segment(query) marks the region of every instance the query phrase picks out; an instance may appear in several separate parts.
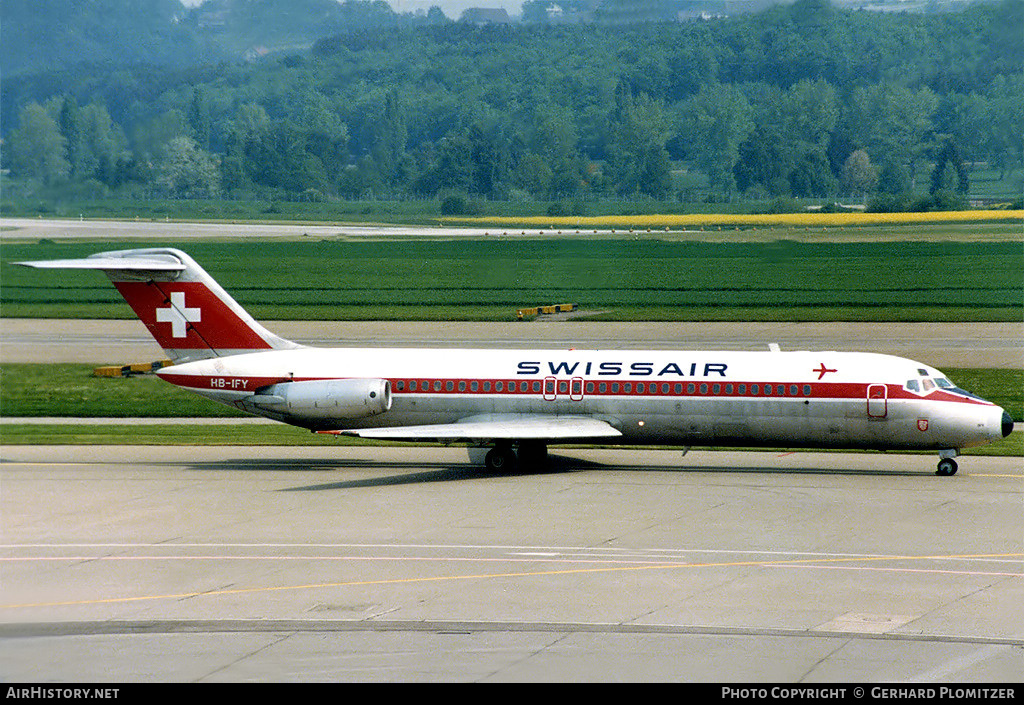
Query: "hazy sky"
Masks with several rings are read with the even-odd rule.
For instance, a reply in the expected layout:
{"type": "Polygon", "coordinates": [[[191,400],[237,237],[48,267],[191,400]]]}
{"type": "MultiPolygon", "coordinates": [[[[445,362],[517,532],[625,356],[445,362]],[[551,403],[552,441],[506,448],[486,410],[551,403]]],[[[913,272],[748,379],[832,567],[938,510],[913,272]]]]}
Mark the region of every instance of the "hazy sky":
{"type": "MultiPolygon", "coordinates": [[[[495,8],[503,7],[511,14],[520,14],[523,0],[387,0],[391,7],[397,12],[411,12],[421,9],[426,10],[435,5],[439,6],[449,17],[456,19],[466,8],[473,7],[495,8]]],[[[193,7],[202,4],[203,0],[180,0],[185,6],[193,7]]]]}

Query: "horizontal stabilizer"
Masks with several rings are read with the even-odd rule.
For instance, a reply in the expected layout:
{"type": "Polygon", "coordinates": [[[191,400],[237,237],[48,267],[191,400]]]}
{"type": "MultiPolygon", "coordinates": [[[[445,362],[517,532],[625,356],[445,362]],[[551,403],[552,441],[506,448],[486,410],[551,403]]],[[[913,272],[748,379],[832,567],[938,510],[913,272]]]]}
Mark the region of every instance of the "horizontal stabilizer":
{"type": "Polygon", "coordinates": [[[166,256],[152,256],[148,257],[91,257],[76,259],[18,262],[19,265],[42,269],[76,269],[110,271],[169,272],[183,271],[187,268],[184,263],[174,257],[166,256]]]}
{"type": "Polygon", "coordinates": [[[456,441],[533,440],[557,440],[615,438],[623,434],[606,421],[594,418],[581,416],[509,415],[489,415],[469,417],[454,423],[399,427],[324,431],[333,434],[385,440],[431,440],[451,442],[456,441]]]}

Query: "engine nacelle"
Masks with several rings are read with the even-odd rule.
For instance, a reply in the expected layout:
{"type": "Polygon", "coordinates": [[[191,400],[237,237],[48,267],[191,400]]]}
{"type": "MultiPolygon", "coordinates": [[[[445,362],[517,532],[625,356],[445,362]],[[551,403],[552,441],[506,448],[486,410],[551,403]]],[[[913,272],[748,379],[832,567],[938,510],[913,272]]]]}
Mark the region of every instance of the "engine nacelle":
{"type": "Polygon", "coordinates": [[[246,400],[258,409],[304,418],[356,419],[384,413],[390,409],[392,401],[390,382],[383,379],[342,379],[338,380],[318,380],[280,383],[272,385],[246,400]]]}

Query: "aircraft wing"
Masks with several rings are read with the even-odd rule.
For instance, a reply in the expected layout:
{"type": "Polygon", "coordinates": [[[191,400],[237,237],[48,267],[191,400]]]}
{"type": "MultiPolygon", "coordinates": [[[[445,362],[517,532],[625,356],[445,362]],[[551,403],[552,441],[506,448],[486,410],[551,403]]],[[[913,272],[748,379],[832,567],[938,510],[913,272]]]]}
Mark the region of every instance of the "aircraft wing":
{"type": "Polygon", "coordinates": [[[592,417],[578,416],[522,415],[510,414],[468,417],[454,423],[328,431],[324,433],[385,440],[431,440],[447,442],[462,441],[598,439],[620,437],[621,433],[606,421],[592,417]]]}

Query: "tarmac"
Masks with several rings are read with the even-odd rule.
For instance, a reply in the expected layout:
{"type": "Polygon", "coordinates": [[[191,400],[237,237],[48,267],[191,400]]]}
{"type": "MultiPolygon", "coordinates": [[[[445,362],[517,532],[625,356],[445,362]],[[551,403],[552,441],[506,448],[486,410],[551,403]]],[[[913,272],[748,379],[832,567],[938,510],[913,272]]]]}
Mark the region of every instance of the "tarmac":
{"type": "Polygon", "coordinates": [[[1024,554],[1020,525],[1024,472],[1019,458],[966,457],[957,476],[937,478],[930,455],[875,454],[553,449],[549,470],[497,475],[466,463],[464,450],[453,448],[102,447],[0,446],[3,590],[0,608],[0,662],[8,682],[645,682],[1017,682],[1024,671],[1024,554]]]}

